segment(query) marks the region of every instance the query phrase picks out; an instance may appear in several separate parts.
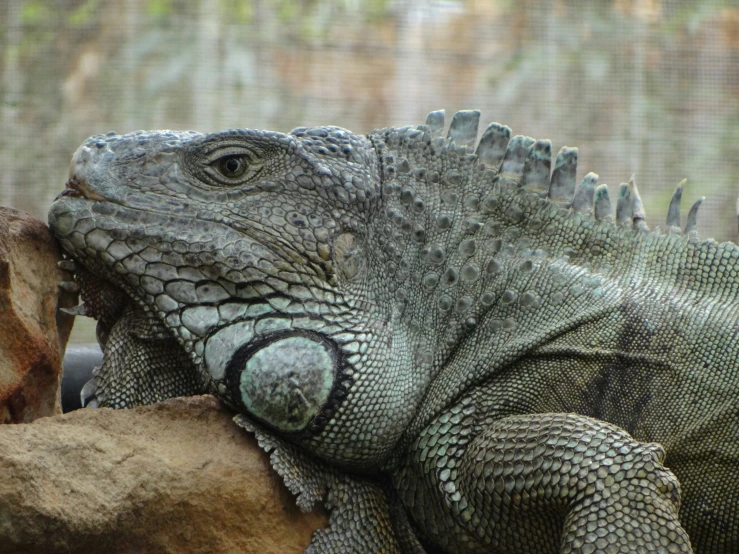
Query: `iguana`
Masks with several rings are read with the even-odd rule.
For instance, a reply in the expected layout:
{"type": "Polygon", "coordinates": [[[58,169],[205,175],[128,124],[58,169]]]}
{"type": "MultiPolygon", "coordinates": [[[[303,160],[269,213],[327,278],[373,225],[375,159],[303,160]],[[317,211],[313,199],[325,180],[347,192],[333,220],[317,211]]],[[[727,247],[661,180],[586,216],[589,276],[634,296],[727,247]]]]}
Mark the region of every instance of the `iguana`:
{"type": "Polygon", "coordinates": [[[576,187],[577,148],[561,148],[551,169],[551,142],[512,135],[508,127],[492,123],[477,142],[479,111],[456,112],[444,138],[444,112],[436,111],[421,126],[381,129],[362,136],[338,127],[299,128],[287,133],[237,129],[210,134],[164,131],[98,135],[87,140],[74,154],[66,189],[50,208],[49,223],[68,255],[85,302],[76,312],[96,317],[105,360],[83,392],[88,404],[123,408],[187,394],[214,393],[237,412],[236,423],[254,433],[304,510],[324,498],[332,510],[328,528],[315,533],[309,552],[579,553],[689,552],[739,553],[739,247],[698,238],[694,230],[698,202],[691,210],[683,233],[679,230],[681,183],[670,205],[666,230],[649,231],[634,179],[620,186],[614,215],[607,187],[589,172],[576,187]]]}

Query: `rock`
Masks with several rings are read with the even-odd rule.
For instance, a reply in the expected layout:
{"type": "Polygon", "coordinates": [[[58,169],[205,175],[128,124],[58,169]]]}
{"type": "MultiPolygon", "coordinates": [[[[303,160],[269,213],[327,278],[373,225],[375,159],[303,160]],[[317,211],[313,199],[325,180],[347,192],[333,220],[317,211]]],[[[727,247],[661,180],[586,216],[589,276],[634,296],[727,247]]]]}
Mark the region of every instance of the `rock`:
{"type": "Polygon", "coordinates": [[[71,281],[71,275],[65,275],[56,265],[61,256],[52,235],[44,223],[23,212],[0,206],[0,423],[30,422],[36,418],[60,413],[59,388],[63,352],[72,327],[73,317],[57,311],[57,305],[72,307],[76,302],[76,295],[71,293],[60,294],[59,284],[63,278],[71,281]]]}
{"type": "Polygon", "coordinates": [[[254,438],[233,424],[230,413],[212,396],[173,399],[129,410],[85,409],[24,425],[0,426],[0,543],[3,552],[26,553],[111,553],[303,553],[314,529],[327,525],[323,513],[302,514],[279,477],[269,468],[268,455],[258,447],[254,438]]]}

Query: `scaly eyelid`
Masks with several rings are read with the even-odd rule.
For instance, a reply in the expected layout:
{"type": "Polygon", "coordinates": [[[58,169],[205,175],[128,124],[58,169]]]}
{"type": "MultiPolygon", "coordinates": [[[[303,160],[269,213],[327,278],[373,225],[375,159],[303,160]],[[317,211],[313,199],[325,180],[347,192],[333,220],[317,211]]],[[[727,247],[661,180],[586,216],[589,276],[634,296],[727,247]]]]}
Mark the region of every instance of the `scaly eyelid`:
{"type": "Polygon", "coordinates": [[[206,154],[204,158],[204,163],[210,166],[225,157],[243,157],[248,165],[258,163],[259,159],[253,151],[241,146],[227,146],[218,148],[206,154]]]}

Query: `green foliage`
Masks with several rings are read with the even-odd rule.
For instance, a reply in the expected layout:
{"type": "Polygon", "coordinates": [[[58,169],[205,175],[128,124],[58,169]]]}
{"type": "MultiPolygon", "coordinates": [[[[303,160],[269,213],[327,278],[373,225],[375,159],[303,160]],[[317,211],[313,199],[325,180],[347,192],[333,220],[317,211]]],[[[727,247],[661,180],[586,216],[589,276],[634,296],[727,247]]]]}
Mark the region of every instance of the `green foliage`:
{"type": "Polygon", "coordinates": [[[87,0],[71,12],[68,18],[69,24],[73,27],[79,27],[87,25],[95,21],[95,17],[99,10],[100,0],[87,0]]]}
{"type": "Polygon", "coordinates": [[[319,42],[337,32],[336,20],[353,20],[359,23],[364,22],[377,23],[387,18],[391,13],[390,0],[368,0],[361,2],[352,2],[348,0],[329,0],[309,2],[296,2],[292,0],[270,0],[270,4],[279,21],[284,24],[292,26],[300,38],[313,42],[319,42]]]}
{"type": "Polygon", "coordinates": [[[254,13],[253,2],[250,0],[220,0],[219,9],[224,19],[228,20],[228,23],[240,23],[247,24],[253,22],[254,13]]]}
{"type": "Polygon", "coordinates": [[[365,5],[367,19],[372,22],[377,22],[386,19],[390,13],[390,0],[369,0],[363,4],[365,5]]]}
{"type": "Polygon", "coordinates": [[[47,3],[41,0],[34,0],[24,4],[21,10],[21,22],[25,24],[35,24],[41,22],[48,17],[49,9],[46,5],[47,3]]]}
{"type": "Polygon", "coordinates": [[[146,7],[146,12],[148,16],[155,17],[161,17],[170,15],[172,12],[172,4],[170,0],[149,0],[146,7]]]}

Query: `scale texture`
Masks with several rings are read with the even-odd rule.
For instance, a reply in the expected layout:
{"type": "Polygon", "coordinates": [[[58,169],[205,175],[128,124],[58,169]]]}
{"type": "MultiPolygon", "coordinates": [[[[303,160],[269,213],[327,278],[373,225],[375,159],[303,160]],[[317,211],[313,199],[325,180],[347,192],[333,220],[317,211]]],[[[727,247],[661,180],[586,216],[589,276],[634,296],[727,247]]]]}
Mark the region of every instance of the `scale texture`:
{"type": "Polygon", "coordinates": [[[88,405],[124,408],[181,395],[213,393],[238,412],[236,423],[255,435],[303,510],[323,500],[332,511],[328,528],[317,532],[308,552],[581,553],[674,552],[739,553],[739,247],[698,238],[694,229],[699,200],[680,229],[681,182],[669,207],[666,229],[649,231],[635,182],[621,183],[615,203],[592,172],[576,184],[577,149],[564,147],[553,157],[551,142],[512,135],[509,128],[493,122],[478,139],[479,111],[458,111],[444,135],[444,112],[439,110],[418,127],[386,128],[361,137],[338,127],[298,128],[287,134],[247,129],[208,134],[164,131],[92,136],[73,156],[67,188],[50,208],[49,223],[74,266],[84,302],[75,313],[96,317],[105,359],[82,393],[88,405]]]}

